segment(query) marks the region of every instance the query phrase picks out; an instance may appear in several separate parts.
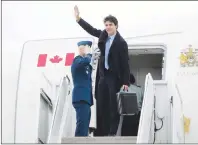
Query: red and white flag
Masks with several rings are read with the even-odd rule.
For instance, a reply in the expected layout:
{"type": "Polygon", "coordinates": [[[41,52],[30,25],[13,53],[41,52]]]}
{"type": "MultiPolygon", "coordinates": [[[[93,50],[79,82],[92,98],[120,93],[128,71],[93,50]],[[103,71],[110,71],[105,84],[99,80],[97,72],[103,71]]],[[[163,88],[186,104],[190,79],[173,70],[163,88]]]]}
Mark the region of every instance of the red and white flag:
{"type": "Polygon", "coordinates": [[[48,54],[39,54],[38,58],[37,67],[45,67],[47,63],[47,61],[48,61],[54,64],[56,63],[56,64],[61,62],[64,61],[64,66],[70,66],[72,63],[75,56],[75,53],[66,53],[65,57],[61,57],[57,55],[53,56],[54,57],[49,57],[48,54]]]}

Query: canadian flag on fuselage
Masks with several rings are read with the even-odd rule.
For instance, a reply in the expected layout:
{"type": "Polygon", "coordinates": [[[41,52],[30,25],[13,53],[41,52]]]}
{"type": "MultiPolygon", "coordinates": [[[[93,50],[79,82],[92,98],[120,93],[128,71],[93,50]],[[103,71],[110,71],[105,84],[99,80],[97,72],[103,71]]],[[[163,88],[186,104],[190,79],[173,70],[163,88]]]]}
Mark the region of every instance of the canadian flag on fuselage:
{"type": "Polygon", "coordinates": [[[45,67],[48,61],[49,62],[55,64],[59,63],[63,61],[64,61],[64,65],[66,66],[70,66],[72,63],[75,56],[75,53],[66,53],[63,57],[58,55],[53,55],[55,56],[51,57],[47,54],[39,54],[38,58],[37,67],[45,67]]]}

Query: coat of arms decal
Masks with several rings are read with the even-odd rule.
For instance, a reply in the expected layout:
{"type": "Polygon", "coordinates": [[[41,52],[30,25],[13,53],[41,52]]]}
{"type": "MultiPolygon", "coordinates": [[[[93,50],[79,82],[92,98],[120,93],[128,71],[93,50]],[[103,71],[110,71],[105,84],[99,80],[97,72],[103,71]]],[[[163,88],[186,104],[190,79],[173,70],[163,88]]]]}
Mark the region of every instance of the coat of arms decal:
{"type": "Polygon", "coordinates": [[[197,66],[198,68],[198,49],[194,49],[191,44],[190,46],[189,44],[189,47],[181,51],[180,58],[180,63],[181,67],[193,67],[197,66]]]}

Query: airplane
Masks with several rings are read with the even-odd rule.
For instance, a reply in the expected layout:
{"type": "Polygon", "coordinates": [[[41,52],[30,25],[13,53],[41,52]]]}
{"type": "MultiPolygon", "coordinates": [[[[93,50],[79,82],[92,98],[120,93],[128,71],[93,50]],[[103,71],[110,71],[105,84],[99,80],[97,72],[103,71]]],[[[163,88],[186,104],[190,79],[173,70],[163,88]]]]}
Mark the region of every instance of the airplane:
{"type": "MultiPolygon", "coordinates": [[[[145,30],[149,28],[152,33],[159,29],[161,33],[154,33],[125,37],[128,45],[130,70],[135,76],[138,85],[142,87],[144,91],[144,97],[137,136],[124,137],[120,136],[114,143],[125,143],[123,138],[132,143],[197,143],[198,126],[197,122],[198,118],[196,114],[198,98],[195,96],[198,92],[198,40],[197,42],[198,32],[197,28],[198,22],[198,17],[187,13],[176,20],[174,16],[167,14],[169,22],[155,20],[159,27],[150,27],[142,28],[145,30]],[[175,31],[166,31],[168,30],[177,30],[175,31]]],[[[97,39],[91,36],[87,37],[75,37],[56,39],[48,39],[30,40],[24,43],[21,54],[19,69],[17,80],[17,91],[15,97],[14,128],[13,134],[8,134],[14,138],[12,143],[82,143],[86,142],[97,143],[108,143],[114,140],[107,137],[101,137],[97,140],[93,133],[91,137],[85,138],[74,138],[75,124],[75,112],[71,103],[71,94],[72,88],[71,73],[70,69],[73,58],[77,55],[77,42],[84,40],[89,40],[93,42],[92,50],[97,49],[97,39]]],[[[93,131],[97,131],[96,105],[92,106],[92,114],[90,126],[93,131]]],[[[96,60],[92,77],[94,90],[97,83],[96,79],[97,75],[97,62],[96,60]]],[[[122,32],[122,35],[134,33],[126,30],[122,32]]],[[[96,104],[96,100],[94,100],[94,104],[96,104]]]]}

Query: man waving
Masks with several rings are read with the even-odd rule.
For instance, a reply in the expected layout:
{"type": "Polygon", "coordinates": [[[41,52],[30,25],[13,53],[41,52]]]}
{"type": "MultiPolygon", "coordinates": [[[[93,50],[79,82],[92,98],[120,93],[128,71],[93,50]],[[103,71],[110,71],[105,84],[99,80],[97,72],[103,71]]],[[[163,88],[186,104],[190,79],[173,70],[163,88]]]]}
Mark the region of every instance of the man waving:
{"type": "Polygon", "coordinates": [[[99,38],[98,44],[101,54],[99,61],[99,76],[97,100],[97,113],[99,118],[101,133],[102,136],[107,136],[105,135],[113,136],[116,134],[119,122],[119,117],[117,109],[116,94],[122,86],[126,89],[128,89],[129,81],[129,73],[130,75],[128,60],[128,46],[126,42],[117,30],[118,28],[118,21],[115,17],[110,15],[104,18],[104,22],[105,28],[104,30],[99,30],[93,27],[80,17],[78,8],[79,7],[75,6],[74,11],[76,20],[79,25],[87,32],[91,35],[99,38]]]}

